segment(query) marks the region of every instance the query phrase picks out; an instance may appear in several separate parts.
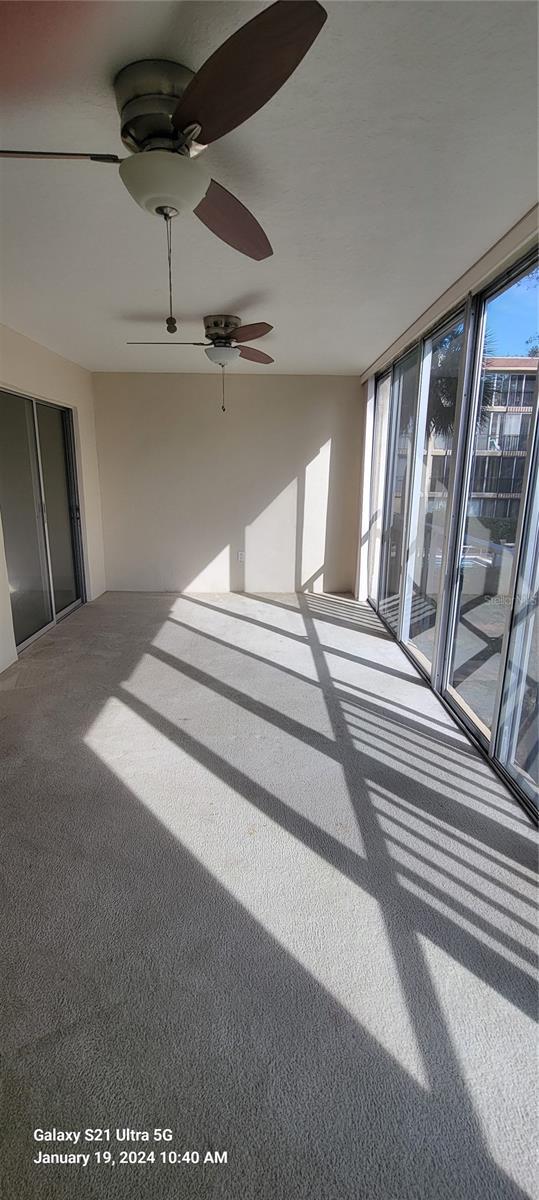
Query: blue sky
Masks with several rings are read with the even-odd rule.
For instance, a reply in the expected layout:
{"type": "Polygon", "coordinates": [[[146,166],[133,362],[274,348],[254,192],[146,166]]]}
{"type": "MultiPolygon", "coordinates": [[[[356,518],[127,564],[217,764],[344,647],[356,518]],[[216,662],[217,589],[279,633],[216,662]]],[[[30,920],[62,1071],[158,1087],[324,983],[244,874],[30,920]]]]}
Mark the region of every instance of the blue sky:
{"type": "Polygon", "coordinates": [[[539,285],[536,278],[533,283],[529,277],[525,281],[514,284],[506,291],[488,303],[487,333],[489,353],[496,356],[527,355],[526,339],[533,336],[539,331],[539,285]]]}

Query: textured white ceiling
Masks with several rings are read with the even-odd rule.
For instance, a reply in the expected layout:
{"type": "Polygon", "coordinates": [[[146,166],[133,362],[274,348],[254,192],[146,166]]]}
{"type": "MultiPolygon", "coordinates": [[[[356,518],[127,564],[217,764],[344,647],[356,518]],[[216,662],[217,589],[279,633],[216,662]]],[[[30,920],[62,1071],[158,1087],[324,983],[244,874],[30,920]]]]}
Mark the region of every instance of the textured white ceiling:
{"type": "MultiPolygon", "coordinates": [[[[271,368],[242,365],[237,369],[289,373],[359,373],[537,200],[536,7],[532,2],[332,2],[327,22],[311,52],[279,94],[246,125],[212,146],[205,157],[213,175],[246,203],[265,227],[276,252],[271,260],[254,264],[218,241],[195,218],[179,219],[174,227],[175,307],[184,339],[200,340],[205,312],[233,312],[245,322],[268,319],[276,328],[261,344],[277,361],[271,368]]],[[[163,337],[167,298],[163,224],[139,210],[120,183],[116,167],[90,163],[5,160],[0,168],[1,321],[93,371],[214,371],[200,349],[126,346],[127,339],[163,337]]],[[[121,66],[140,57],[172,57],[196,69],[219,43],[263,6],[249,2],[113,2],[102,3],[2,3],[3,36],[0,66],[3,148],[123,153],[111,79],[121,66]]]]}

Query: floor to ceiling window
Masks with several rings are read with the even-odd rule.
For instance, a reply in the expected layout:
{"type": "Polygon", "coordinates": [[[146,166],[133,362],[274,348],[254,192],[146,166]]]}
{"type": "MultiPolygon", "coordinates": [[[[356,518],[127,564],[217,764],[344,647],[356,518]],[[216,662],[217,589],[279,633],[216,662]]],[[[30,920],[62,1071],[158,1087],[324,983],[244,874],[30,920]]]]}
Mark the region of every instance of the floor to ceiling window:
{"type": "Polygon", "coordinates": [[[462,707],[486,738],[490,737],[499,680],[503,641],[510,613],[515,555],[534,396],[525,404],[526,358],[514,352],[525,349],[527,338],[533,337],[537,313],[529,303],[531,296],[537,298],[537,271],[533,269],[486,300],[477,354],[480,367],[476,375],[476,393],[471,413],[474,424],[474,436],[465,501],[466,509],[459,552],[456,616],[448,690],[453,701],[462,707]]]}
{"type": "Polygon", "coordinates": [[[537,441],[531,471],[532,486],[517,582],[509,645],[507,669],[499,727],[497,753],[501,761],[531,801],[539,794],[539,441],[537,441]]]}
{"type": "Polygon", "coordinates": [[[539,498],[537,478],[537,410],[539,266],[530,260],[483,293],[414,346],[377,382],[373,476],[376,480],[376,512],[382,490],[385,494],[381,534],[378,520],[369,561],[382,545],[378,589],[369,575],[369,596],[380,615],[498,767],[502,767],[526,801],[539,805],[538,695],[539,691],[539,498]],[[386,455],[377,428],[389,424],[386,455]]]}
{"type": "Polygon", "coordinates": [[[368,594],[371,599],[377,595],[380,564],[386,457],[387,453],[389,418],[389,408],[391,389],[391,372],[381,378],[377,383],[376,392],[375,417],[371,482],[370,513],[368,555],[368,594]]]}
{"type": "Polygon", "coordinates": [[[416,461],[416,476],[412,492],[408,539],[410,551],[406,576],[402,637],[430,669],[432,664],[435,630],[442,576],[443,549],[446,524],[458,385],[462,359],[464,324],[462,316],[424,342],[418,418],[416,461]]]}
{"type": "Polygon", "coordinates": [[[396,364],[394,369],[391,402],[393,411],[393,430],[390,456],[389,480],[383,530],[380,608],[385,618],[395,631],[398,627],[400,591],[406,510],[413,458],[419,354],[416,348],[396,364]]]}

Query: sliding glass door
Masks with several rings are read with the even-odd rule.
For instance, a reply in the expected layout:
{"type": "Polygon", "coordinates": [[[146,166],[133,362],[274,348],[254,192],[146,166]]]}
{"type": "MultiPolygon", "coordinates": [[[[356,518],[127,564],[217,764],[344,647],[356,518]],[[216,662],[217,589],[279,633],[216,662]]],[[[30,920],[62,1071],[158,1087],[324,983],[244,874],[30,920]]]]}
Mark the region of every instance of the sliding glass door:
{"type": "Polygon", "coordinates": [[[16,646],[21,647],[82,600],[82,560],[80,552],[79,522],[71,428],[71,413],[66,410],[1,390],[0,395],[0,505],[16,646]]]}
{"type": "Polygon", "coordinates": [[[44,512],[41,490],[32,400],[0,391],[0,505],[15,638],[17,645],[22,644],[53,621],[52,595],[47,554],[44,512]]]}
{"type": "Polygon", "coordinates": [[[80,582],[78,578],[75,534],[77,514],[74,499],[70,493],[67,450],[66,427],[70,414],[58,408],[38,402],[36,406],[38,431],[51,568],[55,611],[59,615],[81,598],[80,582]]]}
{"type": "Polygon", "coordinates": [[[523,390],[527,364],[524,354],[527,338],[534,335],[537,316],[537,272],[533,269],[486,300],[477,351],[474,403],[471,414],[474,430],[465,483],[462,531],[459,548],[454,625],[446,694],[464,713],[483,737],[490,740],[501,666],[503,642],[511,612],[526,463],[535,398],[523,390]]]}

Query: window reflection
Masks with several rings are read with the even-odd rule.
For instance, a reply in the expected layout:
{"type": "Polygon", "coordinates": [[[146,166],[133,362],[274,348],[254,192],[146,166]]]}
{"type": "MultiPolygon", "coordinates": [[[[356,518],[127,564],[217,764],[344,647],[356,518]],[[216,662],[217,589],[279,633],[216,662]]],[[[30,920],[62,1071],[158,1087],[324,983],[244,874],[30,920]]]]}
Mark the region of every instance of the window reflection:
{"type": "Polygon", "coordinates": [[[370,527],[368,553],[368,595],[373,599],[377,596],[382,535],[383,503],[389,420],[389,407],[391,387],[391,375],[389,374],[379,380],[376,391],[375,422],[374,429],[370,508],[370,527]]]}
{"type": "Polygon", "coordinates": [[[464,534],[460,557],[458,606],[449,691],[488,736],[490,732],[498,683],[502,643],[511,605],[511,581],[534,396],[530,385],[537,375],[537,358],[520,354],[495,354],[496,349],[519,349],[532,340],[537,298],[537,271],[533,270],[487,301],[484,342],[484,354],[479,384],[478,404],[464,534]]]}
{"type": "Polygon", "coordinates": [[[404,637],[430,666],[432,662],[435,626],[441,581],[443,543],[445,531],[458,382],[462,355],[464,327],[463,320],[459,320],[424,345],[422,392],[427,401],[422,406],[422,427],[418,432],[418,452],[422,454],[417,504],[412,507],[409,541],[413,558],[408,630],[404,629],[404,637]]]}
{"type": "MultiPolygon", "coordinates": [[[[471,317],[454,317],[395,363],[389,405],[389,440],[375,437],[372,508],[377,518],[371,531],[370,564],[379,559],[381,483],[387,470],[381,544],[380,580],[376,590],[375,572],[369,566],[369,592],[379,612],[456,712],[490,744],[489,754],[503,765],[525,796],[539,809],[539,448],[537,434],[539,268],[538,264],[487,295],[474,339],[474,394],[457,414],[457,392],[464,365],[464,348],[473,332],[473,305],[468,308],[471,317]],[[460,531],[457,547],[447,525],[451,515],[460,531]],[[451,469],[459,438],[457,471],[451,469]]],[[[378,380],[376,401],[378,429],[387,428],[389,377],[378,380]]]]}
{"type": "Polygon", "coordinates": [[[501,716],[498,753],[503,764],[535,806],[539,808],[539,463],[539,447],[537,447],[531,474],[533,483],[516,594],[508,657],[508,665],[501,716]]]}
{"type": "Polygon", "coordinates": [[[405,515],[411,474],[417,401],[418,353],[417,348],[396,364],[391,399],[393,411],[393,436],[395,440],[392,471],[389,487],[388,509],[384,539],[384,564],[380,603],[380,612],[395,630],[398,625],[401,585],[401,576],[405,515]]]}

